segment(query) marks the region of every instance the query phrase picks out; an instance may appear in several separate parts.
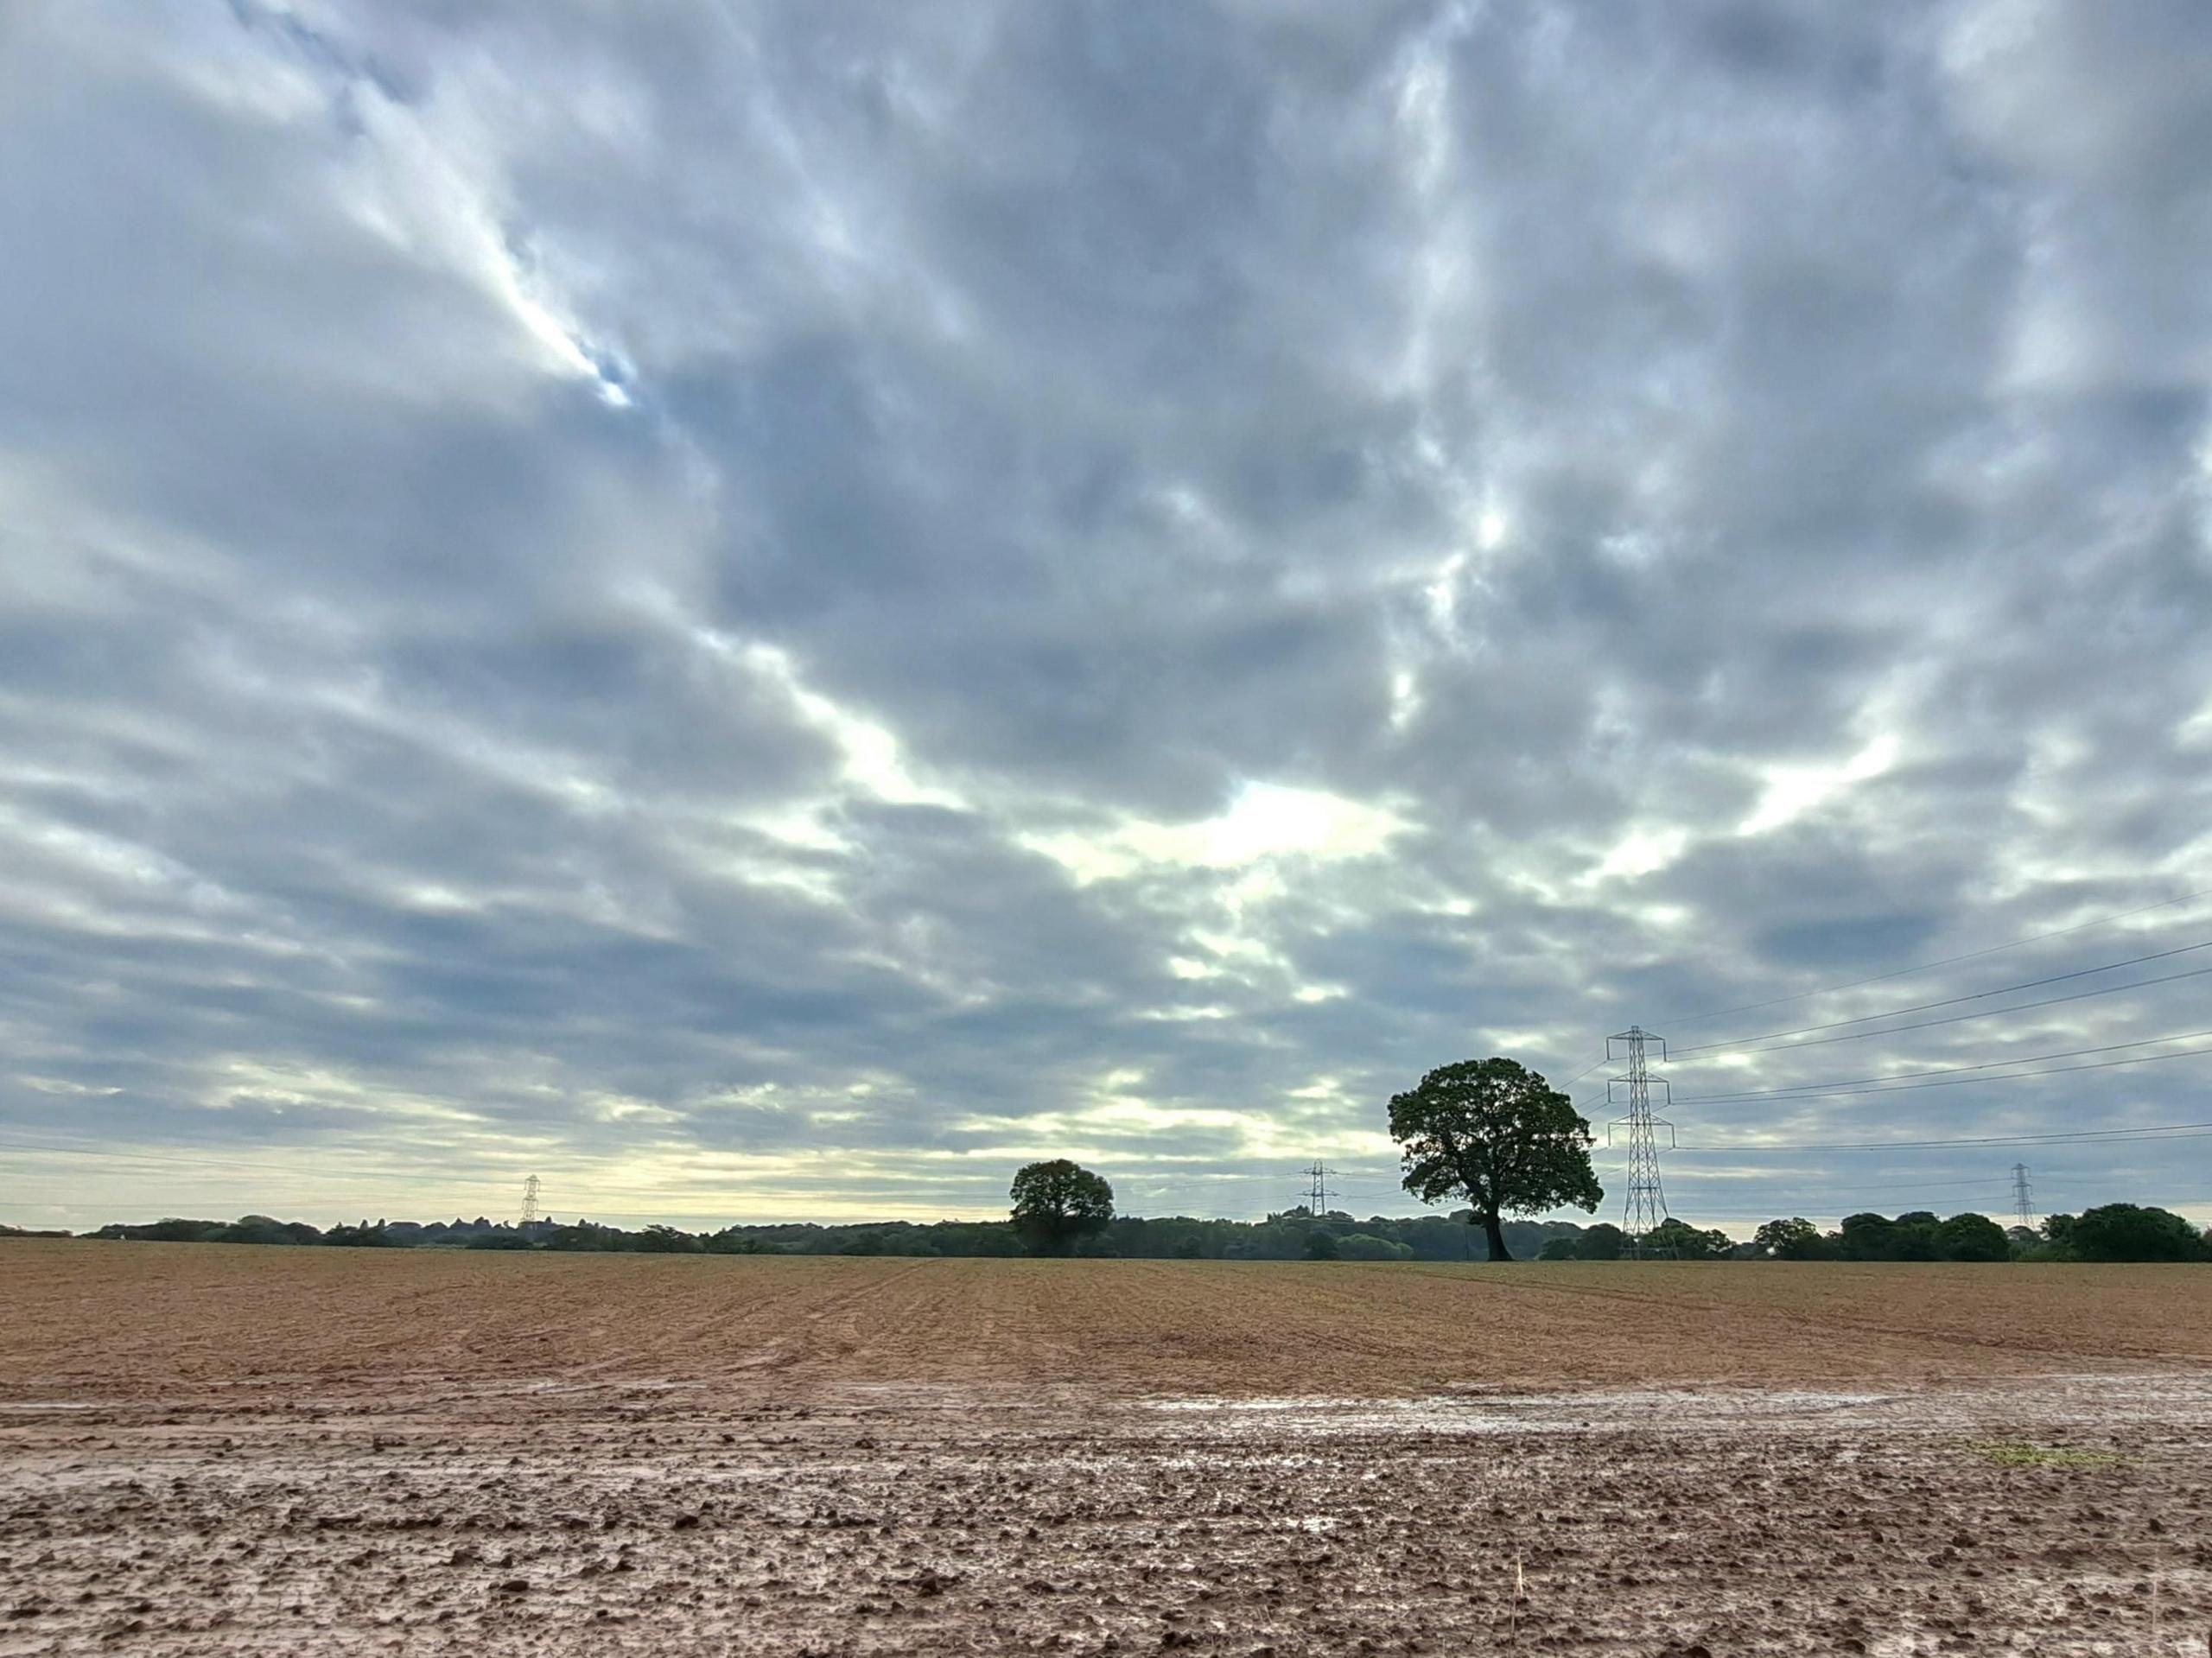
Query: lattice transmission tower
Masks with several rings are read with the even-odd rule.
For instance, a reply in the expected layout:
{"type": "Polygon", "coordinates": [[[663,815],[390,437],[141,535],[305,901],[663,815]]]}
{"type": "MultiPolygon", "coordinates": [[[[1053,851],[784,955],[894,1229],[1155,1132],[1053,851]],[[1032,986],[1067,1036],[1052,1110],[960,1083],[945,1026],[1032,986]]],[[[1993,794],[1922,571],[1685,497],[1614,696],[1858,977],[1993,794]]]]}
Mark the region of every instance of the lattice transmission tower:
{"type": "Polygon", "coordinates": [[[1305,1197],[1310,1217],[1316,1221],[1322,1219],[1328,1211],[1328,1199],[1334,1194],[1327,1184],[1328,1178],[1339,1172],[1325,1166],[1318,1158],[1306,1173],[1311,1182],[1305,1197]]]}
{"type": "Polygon", "coordinates": [[[2016,1163],[2012,1167],[2014,1200],[2018,1225],[2032,1230],[2036,1223],[2036,1213],[2032,1203],[2032,1191],[2027,1169],[2024,1163],[2016,1163]]]}
{"type": "Polygon", "coordinates": [[[527,1178],[524,1185],[520,1223],[526,1225],[538,1220],[539,1198],[541,1188],[540,1177],[533,1174],[527,1178]]]}
{"type": "Polygon", "coordinates": [[[1659,1059],[1666,1059],[1665,1039],[1632,1025],[1627,1032],[1607,1038],[1607,1060],[1625,1058],[1627,1073],[1608,1083],[1608,1104],[1621,1104],[1617,1089],[1626,1088],[1626,1115],[1608,1125],[1608,1146],[1613,1128],[1625,1127],[1627,1140],[1626,1191],[1622,1227],[1636,1255],[1645,1254],[1647,1236],[1668,1218],[1656,1134],[1657,1128],[1668,1128],[1670,1148],[1674,1146],[1673,1123],[1653,1114],[1651,1091],[1656,1083],[1664,1100],[1671,1103],[1670,1086],[1664,1078],[1652,1078],[1648,1070],[1648,1050],[1656,1045],[1659,1059]],[[1614,1044],[1622,1044],[1625,1052],[1616,1055],[1614,1044]]]}

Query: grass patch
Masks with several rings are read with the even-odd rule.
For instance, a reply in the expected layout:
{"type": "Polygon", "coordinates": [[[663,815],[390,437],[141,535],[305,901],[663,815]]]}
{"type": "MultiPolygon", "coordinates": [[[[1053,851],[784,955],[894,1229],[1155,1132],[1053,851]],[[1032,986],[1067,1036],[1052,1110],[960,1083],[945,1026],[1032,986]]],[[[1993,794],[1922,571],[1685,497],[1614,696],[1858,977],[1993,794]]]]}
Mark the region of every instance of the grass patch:
{"type": "Polygon", "coordinates": [[[2115,1453],[2067,1448],[2043,1446],[2026,1442],[1993,1441],[1975,1443],[1968,1448],[1999,1467],[2107,1468],[2119,1465],[2125,1459],[2115,1453]]]}

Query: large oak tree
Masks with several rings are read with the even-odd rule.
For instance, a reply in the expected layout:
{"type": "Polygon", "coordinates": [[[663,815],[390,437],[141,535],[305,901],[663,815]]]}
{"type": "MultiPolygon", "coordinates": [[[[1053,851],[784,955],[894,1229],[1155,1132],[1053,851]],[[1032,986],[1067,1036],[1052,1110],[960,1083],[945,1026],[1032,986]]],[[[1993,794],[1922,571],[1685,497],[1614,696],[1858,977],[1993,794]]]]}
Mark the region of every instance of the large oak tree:
{"type": "Polygon", "coordinates": [[[1104,1229],[1113,1217],[1114,1195],[1110,1185],[1102,1177],[1065,1159],[1033,1163],[1018,1171],[1010,1190],[1013,1223],[1027,1249],[1036,1255],[1063,1255],[1080,1238],[1104,1229]]]}
{"type": "Polygon", "coordinates": [[[1534,1215],[1567,1204],[1593,1212],[1604,1194],[1592,1167],[1590,1126],[1565,1094],[1550,1087],[1544,1077],[1509,1058],[1497,1057],[1442,1066],[1427,1074],[1417,1087],[1389,1102],[1389,1131],[1403,1147],[1404,1188],[1427,1203],[1463,1195],[1485,1229],[1491,1261],[1511,1261],[1500,1223],[1504,1215],[1534,1215]]]}

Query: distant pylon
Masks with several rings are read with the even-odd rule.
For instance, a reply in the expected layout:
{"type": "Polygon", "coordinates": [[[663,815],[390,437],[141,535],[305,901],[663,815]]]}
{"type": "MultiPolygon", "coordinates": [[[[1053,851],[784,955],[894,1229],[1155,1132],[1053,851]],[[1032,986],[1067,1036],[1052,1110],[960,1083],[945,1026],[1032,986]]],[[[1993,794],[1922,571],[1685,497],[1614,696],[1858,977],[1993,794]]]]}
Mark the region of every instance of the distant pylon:
{"type": "Polygon", "coordinates": [[[538,1219],[538,1203],[541,1188],[540,1178],[533,1174],[527,1178],[524,1185],[521,1221],[524,1225],[533,1223],[538,1219]]]}
{"type": "Polygon", "coordinates": [[[2035,1211],[2032,1204],[2032,1193],[2027,1169],[2023,1162],[2013,1165],[2013,1192],[2018,1225],[2032,1229],[2036,1224],[2035,1211]]]}
{"type": "Polygon", "coordinates": [[[1329,1178],[1336,1174],[1337,1171],[1325,1167],[1321,1160],[1317,1159],[1306,1172],[1310,1181],[1306,1200],[1309,1214],[1315,1220],[1320,1220],[1327,1211],[1329,1199],[1333,1194],[1326,1184],[1329,1178]]]}
{"type": "MultiPolygon", "coordinates": [[[[1607,1059],[1614,1058],[1613,1043],[1624,1044],[1628,1073],[1608,1084],[1608,1100],[1612,1101],[1612,1089],[1624,1083],[1628,1090],[1627,1115],[1610,1127],[1626,1125],[1627,1135],[1627,1182],[1623,1224],[1633,1254],[1643,1254],[1646,1236],[1668,1217],[1656,1141],[1656,1127],[1668,1126],[1672,1144],[1672,1123],[1653,1115],[1650,1096],[1651,1079],[1647,1070],[1647,1046],[1656,1044],[1661,1059],[1665,1058],[1665,1040],[1632,1025],[1627,1032],[1608,1038],[1607,1059]]],[[[1660,1088],[1670,1096],[1670,1090],[1664,1079],[1659,1079],[1660,1088]]]]}

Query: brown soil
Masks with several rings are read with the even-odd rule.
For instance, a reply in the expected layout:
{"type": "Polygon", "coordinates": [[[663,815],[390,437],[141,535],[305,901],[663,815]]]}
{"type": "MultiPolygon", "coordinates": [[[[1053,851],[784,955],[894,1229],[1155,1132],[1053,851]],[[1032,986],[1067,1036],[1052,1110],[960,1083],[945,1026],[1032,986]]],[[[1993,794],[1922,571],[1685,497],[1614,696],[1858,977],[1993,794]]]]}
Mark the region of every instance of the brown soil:
{"type": "Polygon", "coordinates": [[[53,1243],[0,1247],[0,1653],[2207,1653],[2212,1591],[2212,1271],[2148,1268],[1675,1267],[1478,1267],[542,1257],[53,1243]]]}

